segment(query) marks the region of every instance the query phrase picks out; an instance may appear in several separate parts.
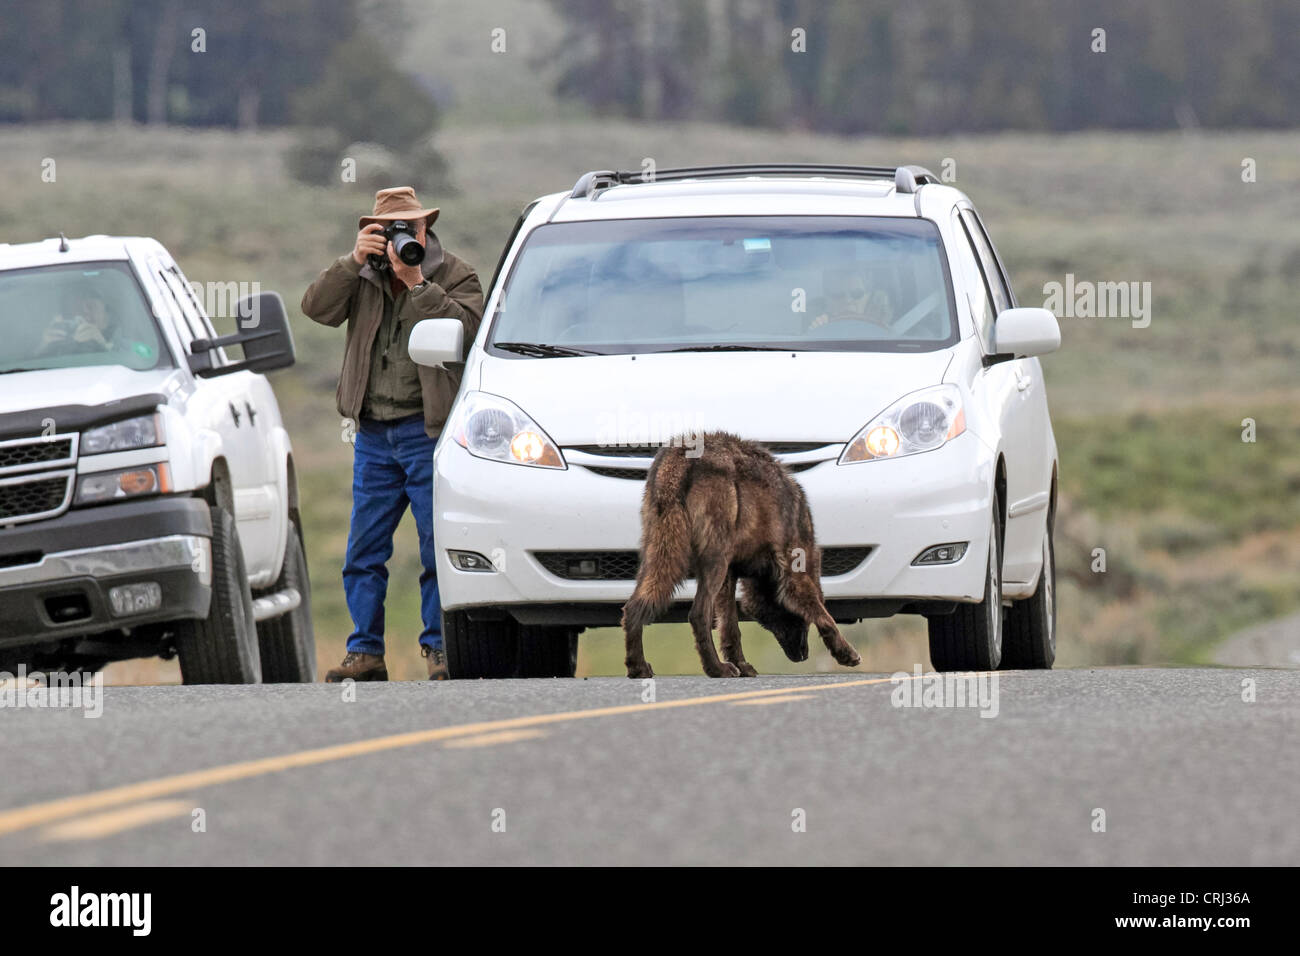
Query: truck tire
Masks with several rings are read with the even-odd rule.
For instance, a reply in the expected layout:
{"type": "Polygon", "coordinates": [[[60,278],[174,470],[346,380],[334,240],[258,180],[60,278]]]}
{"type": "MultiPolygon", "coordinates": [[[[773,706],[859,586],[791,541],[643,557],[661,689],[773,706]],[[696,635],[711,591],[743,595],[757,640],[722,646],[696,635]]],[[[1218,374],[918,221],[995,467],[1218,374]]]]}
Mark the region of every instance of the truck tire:
{"type": "Polygon", "coordinates": [[[977,604],[959,603],[953,613],[928,617],[929,646],[932,666],[938,672],[961,671],[985,671],[997,669],[1002,655],[1003,610],[1001,600],[1001,529],[1000,514],[995,501],[991,522],[983,601],[977,604]]]}
{"type": "Polygon", "coordinates": [[[442,630],[449,675],[453,679],[493,679],[514,677],[516,673],[519,653],[520,627],[514,620],[488,621],[471,621],[465,611],[450,611],[442,614],[442,630]]]}
{"type": "Polygon", "coordinates": [[[252,610],[252,599],[234,520],[230,512],[219,505],[210,508],[212,525],[211,553],[212,565],[212,596],[208,617],[204,620],[182,622],[176,637],[176,646],[184,684],[257,683],[261,680],[261,664],[257,641],[257,632],[252,610]]]}
{"type": "Polygon", "coordinates": [[[517,677],[573,678],[576,673],[578,638],[578,628],[547,626],[522,626],[520,630],[517,677]]]}
{"type": "Polygon", "coordinates": [[[263,683],[309,683],[315,681],[317,665],[310,601],[310,584],[300,531],[296,521],[291,521],[281,573],[276,582],[263,593],[269,594],[292,588],[302,597],[298,607],[280,616],[262,621],[257,626],[263,683]]]}
{"type": "Polygon", "coordinates": [[[1056,628],[1055,571],[1053,537],[1050,521],[1044,537],[1043,550],[1043,566],[1037,588],[1030,597],[1012,603],[1005,616],[1003,650],[1000,669],[1050,669],[1054,663],[1057,639],[1056,628]]]}

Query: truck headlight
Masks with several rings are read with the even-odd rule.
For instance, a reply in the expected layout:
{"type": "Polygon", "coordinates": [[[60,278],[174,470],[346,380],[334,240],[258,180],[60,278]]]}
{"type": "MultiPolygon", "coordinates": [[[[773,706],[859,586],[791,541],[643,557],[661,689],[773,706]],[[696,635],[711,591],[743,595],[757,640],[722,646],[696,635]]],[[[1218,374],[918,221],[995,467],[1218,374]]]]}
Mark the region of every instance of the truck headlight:
{"type": "Polygon", "coordinates": [[[900,399],[871,421],[852,439],[839,459],[840,465],[884,458],[895,458],[936,449],[964,432],[966,425],[960,390],[956,384],[943,384],[914,392],[900,399]]]}
{"type": "Polygon", "coordinates": [[[463,396],[448,426],[453,439],[473,455],[487,459],[530,466],[563,469],[567,467],[558,448],[535,421],[507,399],[484,392],[470,391],[463,396]]]}
{"type": "Polygon", "coordinates": [[[161,415],[155,413],[124,420],[85,431],[81,436],[80,449],[81,454],[89,455],[158,446],[164,443],[161,415]]]}
{"type": "Polygon", "coordinates": [[[121,499],[170,492],[171,486],[169,469],[167,463],[155,463],[122,470],[84,474],[79,476],[73,505],[92,504],[121,499]]]}

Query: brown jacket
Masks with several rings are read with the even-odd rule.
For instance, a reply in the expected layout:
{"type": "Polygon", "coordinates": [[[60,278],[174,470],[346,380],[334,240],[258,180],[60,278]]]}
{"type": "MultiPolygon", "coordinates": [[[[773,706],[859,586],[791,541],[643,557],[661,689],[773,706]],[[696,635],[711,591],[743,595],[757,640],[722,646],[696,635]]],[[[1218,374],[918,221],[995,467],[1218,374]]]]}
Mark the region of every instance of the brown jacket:
{"type": "MultiPolygon", "coordinates": [[[[358,265],[349,253],[334,261],[307,289],[300,304],[304,314],[320,324],[336,327],[347,321],[345,351],[337,392],[338,413],[353,420],[359,417],[368,382],[371,350],[383,317],[384,301],[383,284],[389,275],[377,273],[368,265],[358,265]]],[[[423,318],[458,318],[463,324],[466,351],[478,332],[484,306],[483,293],[477,274],[468,263],[445,251],[432,233],[427,238],[427,253],[420,269],[429,283],[408,298],[423,318]]],[[[431,437],[438,437],[459,387],[462,371],[420,366],[418,371],[421,387],[426,433],[431,437]]]]}

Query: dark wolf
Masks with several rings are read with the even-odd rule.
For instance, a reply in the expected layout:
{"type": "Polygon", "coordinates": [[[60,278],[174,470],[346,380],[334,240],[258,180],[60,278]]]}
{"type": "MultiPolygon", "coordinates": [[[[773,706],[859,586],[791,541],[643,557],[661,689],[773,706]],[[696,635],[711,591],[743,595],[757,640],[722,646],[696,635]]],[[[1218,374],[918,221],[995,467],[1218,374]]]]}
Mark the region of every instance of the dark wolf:
{"type": "Polygon", "coordinates": [[[623,609],[628,677],[654,676],[643,652],[642,629],[663,613],[680,583],[694,576],[698,589],[688,616],[705,674],[711,677],[758,676],[742,653],[736,594],[737,581],[741,587],[740,609],[771,631],[791,661],[808,659],[807,627],[814,626],[838,663],[855,667],[862,659],[839,631],[824,603],[820,580],[821,554],[816,545],[812,518],[803,490],[775,457],[762,446],[727,433],[707,433],[691,445],[691,456],[685,442],[674,440],[659,450],[649,471],[642,504],[641,559],[633,594],[623,609]],[[716,619],[721,638],[721,660],[711,634],[716,619]]]}

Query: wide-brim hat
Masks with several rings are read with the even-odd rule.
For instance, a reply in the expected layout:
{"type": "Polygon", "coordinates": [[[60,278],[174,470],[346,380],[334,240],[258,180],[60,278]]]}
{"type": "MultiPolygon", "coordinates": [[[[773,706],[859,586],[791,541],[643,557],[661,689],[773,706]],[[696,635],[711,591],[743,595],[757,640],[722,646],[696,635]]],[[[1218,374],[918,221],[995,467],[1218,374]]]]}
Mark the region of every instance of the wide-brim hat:
{"type": "Polygon", "coordinates": [[[360,217],[358,228],[360,229],[371,223],[384,223],[400,220],[425,220],[430,227],[439,215],[440,209],[422,207],[412,186],[384,188],[375,194],[374,209],[372,215],[360,217]]]}

